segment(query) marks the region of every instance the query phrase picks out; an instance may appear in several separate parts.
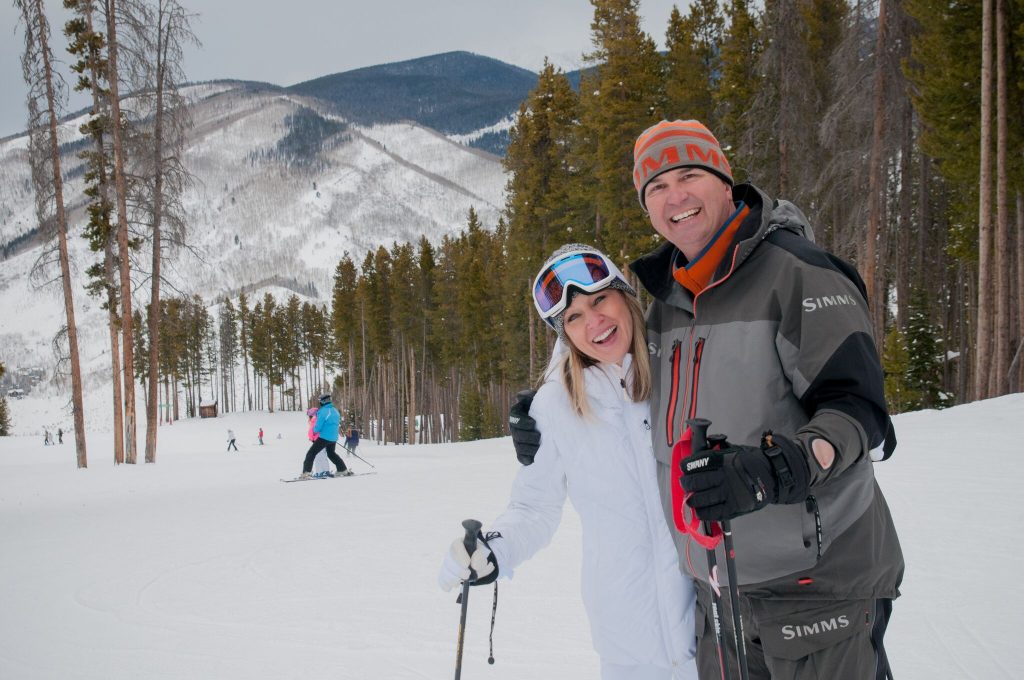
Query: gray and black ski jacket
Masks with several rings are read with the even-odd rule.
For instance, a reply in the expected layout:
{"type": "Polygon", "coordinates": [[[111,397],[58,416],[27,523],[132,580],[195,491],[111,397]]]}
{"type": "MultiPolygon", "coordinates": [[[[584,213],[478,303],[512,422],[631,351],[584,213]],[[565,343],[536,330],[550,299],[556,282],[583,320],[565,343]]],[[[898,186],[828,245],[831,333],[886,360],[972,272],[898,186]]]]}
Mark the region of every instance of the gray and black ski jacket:
{"type": "MultiPolygon", "coordinates": [[[[732,196],[752,209],[707,287],[695,297],[673,279],[671,271],[681,253],[669,242],[630,265],[654,299],[647,320],[655,392],[651,404],[659,483],[665,511],[673,526],[672,491],[680,473],[671,466],[673,444],[682,436],[687,418],[701,417],[713,421],[709,432],[726,434],[732,443],[758,446],[763,431],[770,429],[800,443],[807,454],[812,483],[806,502],[770,506],[732,521],[739,586],[747,596],[812,600],[862,599],[897,596],[905,564],[888,507],[873,475],[871,451],[895,445],[883,393],[883,376],[872,336],[863,283],[851,265],[815,246],[806,217],[790,202],[774,201],[752,185],[736,185],[732,196]],[[810,453],[810,440],[822,436],[836,448],[836,461],[824,471],[810,453]]],[[[683,533],[673,532],[682,566],[697,578],[708,582],[707,557],[703,548],[683,533]]],[[[724,550],[719,545],[718,564],[725,564],[724,550]]]]}

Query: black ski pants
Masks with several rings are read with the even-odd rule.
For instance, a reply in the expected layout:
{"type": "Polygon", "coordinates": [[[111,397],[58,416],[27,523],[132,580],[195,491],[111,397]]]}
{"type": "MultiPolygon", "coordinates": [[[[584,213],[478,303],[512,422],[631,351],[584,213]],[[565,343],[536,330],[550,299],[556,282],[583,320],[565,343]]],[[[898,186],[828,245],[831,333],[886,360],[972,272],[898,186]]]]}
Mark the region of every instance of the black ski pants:
{"type": "Polygon", "coordinates": [[[328,458],[336,465],[339,472],[346,470],[346,466],[343,460],[336,454],[335,450],[337,442],[324,439],[325,438],[317,438],[312,444],[306,454],[303,466],[303,472],[311,472],[314,460],[320,451],[326,449],[328,458]]]}
{"type": "MultiPolygon", "coordinates": [[[[784,599],[754,599],[740,596],[749,680],[886,680],[892,678],[883,644],[883,637],[892,609],[892,599],[824,601],[807,601],[784,599]]],[[[722,680],[709,587],[706,583],[697,583],[696,627],[697,641],[697,666],[700,680],[722,680]]],[[[728,590],[723,585],[719,612],[724,640],[728,678],[739,677],[733,633],[734,628],[728,590]]]]}

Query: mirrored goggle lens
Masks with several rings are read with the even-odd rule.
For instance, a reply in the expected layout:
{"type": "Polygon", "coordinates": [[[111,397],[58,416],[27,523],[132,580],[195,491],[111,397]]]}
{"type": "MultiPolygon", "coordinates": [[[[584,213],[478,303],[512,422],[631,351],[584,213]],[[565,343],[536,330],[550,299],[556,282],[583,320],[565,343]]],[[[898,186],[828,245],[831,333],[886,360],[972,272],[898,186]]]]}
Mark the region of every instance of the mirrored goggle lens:
{"type": "Polygon", "coordinates": [[[610,278],[610,271],[605,259],[597,255],[589,254],[576,254],[557,261],[539,276],[536,283],[534,294],[538,307],[542,313],[546,314],[562,302],[565,288],[570,283],[588,286],[605,281],[610,278]]]}

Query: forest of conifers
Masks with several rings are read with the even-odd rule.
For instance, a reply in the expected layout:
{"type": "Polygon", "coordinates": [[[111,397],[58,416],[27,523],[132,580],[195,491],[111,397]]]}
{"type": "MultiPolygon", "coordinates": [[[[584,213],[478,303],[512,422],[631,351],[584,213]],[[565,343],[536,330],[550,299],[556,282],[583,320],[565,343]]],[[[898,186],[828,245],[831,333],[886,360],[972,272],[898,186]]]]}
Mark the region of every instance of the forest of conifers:
{"type": "Polygon", "coordinates": [[[1024,73],[1024,6],[1017,0],[952,1],[916,0],[766,0],[763,11],[744,0],[698,0],[668,20],[664,53],[640,28],[636,0],[593,0],[591,65],[576,92],[559,70],[547,65],[516,119],[505,161],[510,174],[504,219],[495,232],[482,231],[471,214],[464,234],[439,246],[400,244],[368,254],[358,269],[347,257],[338,264],[330,321],[340,397],[360,417],[383,413],[387,440],[412,441],[407,425],[420,415],[424,440],[502,435],[510,396],[530,383],[546,363],[554,336],[534,315],[527,288],[544,257],[566,241],[596,244],[623,265],[656,246],[659,240],[638,204],[631,179],[633,141],[641,130],[661,119],[699,119],[712,129],[726,149],[737,181],[751,181],[772,196],[792,200],[808,215],[820,245],[857,265],[867,287],[890,407],[895,412],[960,403],[1021,390],[1024,373],[1024,73]]]}
{"type": "Polygon", "coordinates": [[[558,245],[573,241],[594,244],[622,266],[656,246],[659,239],[639,206],[631,178],[633,141],[642,130],[660,119],[700,119],[715,133],[729,157],[737,182],[752,182],[773,197],[791,200],[808,215],[818,244],[855,264],[866,284],[891,411],[944,406],[1021,390],[1024,380],[1024,4],[1019,0],[765,0],[762,6],[743,0],[695,0],[665,25],[665,51],[640,29],[637,0],[593,0],[592,47],[578,91],[559,69],[546,65],[515,121],[504,162],[509,173],[504,215],[495,230],[484,229],[472,211],[461,234],[434,246],[424,240],[378,248],[357,263],[346,252],[337,265],[330,307],[271,298],[221,300],[214,320],[200,300],[163,299],[158,324],[135,313],[135,328],[148,330],[132,341],[138,376],[157,375],[175,409],[180,384],[190,414],[200,399],[217,399],[223,409],[305,408],[321,390],[332,390],[345,418],[382,441],[423,442],[501,436],[512,394],[532,384],[547,361],[554,338],[533,312],[527,289],[538,266],[558,245]],[[144,370],[151,333],[164,334],[158,372],[144,370]]]}

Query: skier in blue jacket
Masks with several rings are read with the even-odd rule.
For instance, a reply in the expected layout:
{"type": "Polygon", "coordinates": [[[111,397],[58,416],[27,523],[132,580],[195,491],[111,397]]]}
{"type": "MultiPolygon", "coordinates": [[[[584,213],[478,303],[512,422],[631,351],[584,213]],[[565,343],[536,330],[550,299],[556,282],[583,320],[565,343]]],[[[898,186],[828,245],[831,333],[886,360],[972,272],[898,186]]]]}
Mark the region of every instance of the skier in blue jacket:
{"type": "Polygon", "coordinates": [[[326,449],[327,456],[337,467],[337,476],[349,476],[353,474],[346,466],[343,460],[335,453],[335,449],[339,435],[340,413],[333,407],[331,394],[324,394],[319,398],[320,407],[317,412],[316,421],[313,427],[313,433],[316,437],[306,454],[301,477],[306,478],[310,477],[314,460],[319,452],[326,449]]]}

